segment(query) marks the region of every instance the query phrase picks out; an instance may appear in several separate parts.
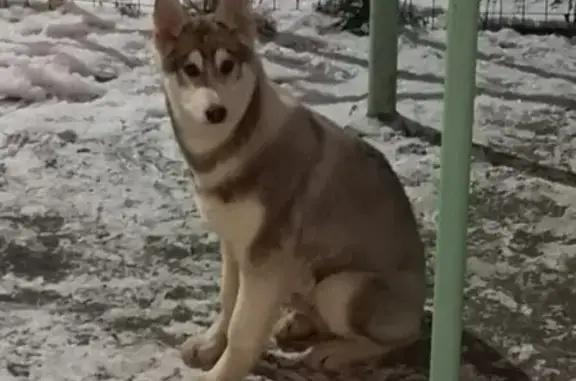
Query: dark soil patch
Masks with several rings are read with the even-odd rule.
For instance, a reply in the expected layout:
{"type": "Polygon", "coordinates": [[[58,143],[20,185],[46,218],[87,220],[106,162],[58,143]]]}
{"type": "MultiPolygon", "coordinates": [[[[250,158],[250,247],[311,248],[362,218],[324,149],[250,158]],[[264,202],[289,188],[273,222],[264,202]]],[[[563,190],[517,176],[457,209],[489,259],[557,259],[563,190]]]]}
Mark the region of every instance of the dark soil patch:
{"type": "Polygon", "coordinates": [[[14,230],[29,230],[36,234],[25,241],[17,241],[0,235],[0,275],[11,273],[25,279],[30,279],[41,277],[48,282],[56,282],[63,279],[69,272],[72,267],[71,261],[79,255],[65,248],[65,241],[73,241],[70,235],[60,232],[65,223],[64,218],[56,214],[49,213],[44,215],[36,215],[6,214],[0,217],[3,221],[7,221],[14,230]]]}
{"type": "Polygon", "coordinates": [[[0,302],[7,302],[20,303],[33,306],[39,306],[57,301],[62,297],[59,293],[49,290],[37,290],[29,288],[22,288],[17,290],[16,290],[9,294],[0,294],[0,302]]]}
{"type": "Polygon", "coordinates": [[[45,281],[52,282],[56,282],[63,279],[71,268],[70,258],[77,255],[62,249],[59,245],[60,238],[54,235],[39,237],[33,242],[28,242],[24,244],[6,240],[5,238],[0,236],[0,274],[12,273],[20,278],[31,279],[38,277],[43,277],[45,281]]]}

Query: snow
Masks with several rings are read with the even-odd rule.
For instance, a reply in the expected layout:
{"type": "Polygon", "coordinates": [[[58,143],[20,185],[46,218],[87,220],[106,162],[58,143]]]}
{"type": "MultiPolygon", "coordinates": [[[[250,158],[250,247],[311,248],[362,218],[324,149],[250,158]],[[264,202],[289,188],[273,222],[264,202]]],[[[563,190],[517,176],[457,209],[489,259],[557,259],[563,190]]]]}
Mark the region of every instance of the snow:
{"type": "MultiPolygon", "coordinates": [[[[202,330],[214,318],[219,265],[215,237],[204,230],[192,200],[185,164],[172,137],[148,43],[149,15],[138,19],[120,17],[109,4],[100,9],[82,1],[61,11],[40,11],[14,6],[0,11],[0,155],[0,379],[44,381],[117,380],[178,380],[194,371],[184,368],[173,345],[184,335],[202,330]]],[[[574,291],[576,287],[576,246],[572,237],[576,216],[574,180],[551,178],[553,170],[576,172],[576,93],[576,51],[571,40],[556,36],[522,36],[510,30],[479,33],[475,144],[517,157],[504,163],[477,150],[472,173],[469,276],[466,292],[466,326],[527,371],[533,380],[569,380],[576,370],[574,291]],[[544,171],[530,172],[535,163],[549,167],[544,171]]],[[[439,148],[415,137],[408,138],[363,117],[366,108],[368,40],[343,33],[318,35],[316,27],[330,20],[309,12],[312,1],[303,1],[299,11],[286,2],[273,14],[282,32],[275,41],[259,47],[269,74],[300,96],[312,108],[341,123],[369,132],[367,139],[385,153],[399,173],[414,204],[433,263],[439,148]]],[[[441,132],[445,31],[405,29],[400,39],[398,111],[413,125],[441,132]]]]}

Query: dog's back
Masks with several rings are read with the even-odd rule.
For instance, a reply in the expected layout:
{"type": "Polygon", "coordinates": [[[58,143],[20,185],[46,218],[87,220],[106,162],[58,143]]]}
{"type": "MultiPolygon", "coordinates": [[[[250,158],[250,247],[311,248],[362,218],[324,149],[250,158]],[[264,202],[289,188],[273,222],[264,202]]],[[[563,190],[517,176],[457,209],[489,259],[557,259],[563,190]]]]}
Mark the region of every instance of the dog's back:
{"type": "Polygon", "coordinates": [[[323,128],[324,142],[320,141],[315,149],[323,152],[322,156],[310,178],[306,194],[295,208],[301,214],[299,245],[297,252],[309,255],[323,257],[315,270],[324,276],[345,266],[348,270],[373,272],[388,276],[400,269],[420,273],[424,271],[424,253],[411,205],[397,176],[382,153],[365,141],[335,125],[324,123],[316,117],[312,117],[311,128],[323,128]],[[323,247],[324,255],[308,248],[323,247]]]}
{"type": "MultiPolygon", "coordinates": [[[[371,145],[303,106],[297,105],[274,138],[268,142],[247,166],[254,168],[251,183],[266,211],[266,217],[250,251],[253,265],[276,260],[270,256],[290,256],[299,264],[291,277],[294,293],[302,292],[295,300],[303,301],[306,313],[296,313],[277,338],[284,342],[294,339],[294,325],[302,325],[298,319],[314,320],[314,324],[307,324],[308,330],[295,336],[306,336],[322,327],[324,334],[333,334],[353,340],[340,348],[335,368],[341,363],[370,357],[410,343],[418,336],[426,290],[424,249],[410,202],[399,179],[383,154],[371,145]]],[[[316,362],[335,349],[319,347],[311,361],[316,362]]],[[[302,305],[293,305],[297,312],[302,310],[302,305]]],[[[283,259],[277,263],[288,263],[283,259]]]]}
{"type": "MultiPolygon", "coordinates": [[[[414,268],[419,273],[424,271],[424,251],[410,203],[398,178],[384,155],[367,142],[333,124],[327,119],[302,106],[297,106],[275,140],[269,141],[251,165],[260,169],[252,182],[269,214],[268,221],[261,239],[276,247],[288,244],[295,255],[306,258],[321,277],[345,267],[352,266],[355,270],[389,274],[398,269],[414,268]]],[[[263,255],[265,251],[254,250],[263,255]]]]}
{"type": "Polygon", "coordinates": [[[268,143],[251,164],[260,169],[252,182],[267,212],[266,222],[254,243],[252,252],[254,263],[277,251],[300,258],[305,262],[316,282],[339,272],[365,272],[387,279],[390,289],[396,291],[417,309],[422,309],[425,293],[425,262],[424,249],[410,202],[399,179],[383,154],[367,142],[303,106],[296,106],[277,137],[268,143]]]}

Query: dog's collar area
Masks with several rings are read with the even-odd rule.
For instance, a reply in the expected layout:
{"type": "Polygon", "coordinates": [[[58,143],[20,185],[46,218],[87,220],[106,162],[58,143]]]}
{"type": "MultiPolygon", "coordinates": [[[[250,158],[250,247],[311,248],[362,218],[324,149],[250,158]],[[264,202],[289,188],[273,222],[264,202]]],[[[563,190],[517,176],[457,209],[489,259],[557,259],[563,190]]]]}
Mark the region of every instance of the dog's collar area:
{"type": "Polygon", "coordinates": [[[260,116],[261,96],[261,84],[257,83],[252,93],[251,99],[245,110],[241,119],[236,127],[237,130],[242,130],[244,131],[252,129],[256,126],[259,121],[260,116]]]}

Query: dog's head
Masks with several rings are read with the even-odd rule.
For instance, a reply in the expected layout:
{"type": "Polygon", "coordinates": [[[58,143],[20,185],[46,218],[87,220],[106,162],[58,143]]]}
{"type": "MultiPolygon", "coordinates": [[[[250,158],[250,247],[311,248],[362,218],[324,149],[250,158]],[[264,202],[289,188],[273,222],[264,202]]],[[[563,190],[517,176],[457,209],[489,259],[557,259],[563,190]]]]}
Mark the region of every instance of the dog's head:
{"type": "Polygon", "coordinates": [[[155,0],[153,17],[154,25],[154,44],[160,59],[161,69],[174,85],[183,109],[200,125],[204,126],[225,124],[234,125],[242,116],[257,82],[256,64],[254,65],[255,54],[253,48],[255,28],[249,0],[220,0],[218,8],[213,14],[189,15],[178,0],[155,0]]]}

